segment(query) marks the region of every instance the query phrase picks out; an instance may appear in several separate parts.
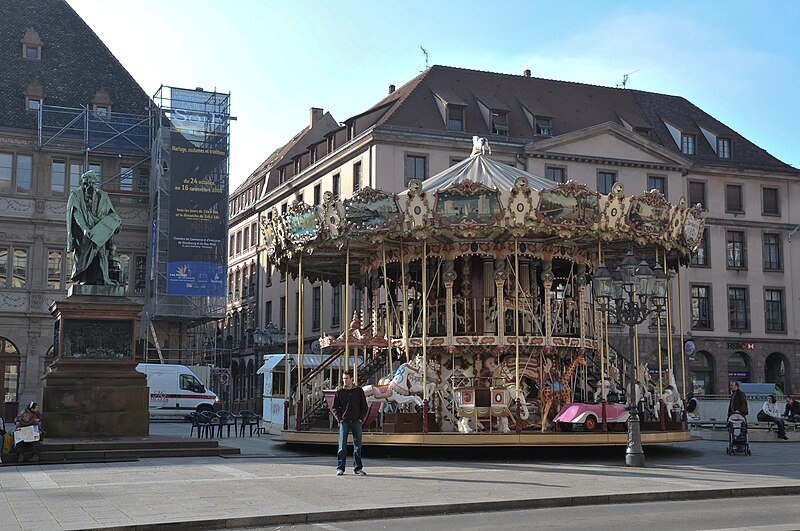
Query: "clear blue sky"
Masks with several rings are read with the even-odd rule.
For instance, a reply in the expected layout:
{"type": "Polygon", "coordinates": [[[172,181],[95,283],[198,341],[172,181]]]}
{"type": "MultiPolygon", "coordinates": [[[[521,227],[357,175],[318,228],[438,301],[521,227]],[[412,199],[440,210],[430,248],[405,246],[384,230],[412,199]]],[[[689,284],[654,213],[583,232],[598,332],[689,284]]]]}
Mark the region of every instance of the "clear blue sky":
{"type": "Polygon", "coordinates": [[[800,1],[572,1],[565,2],[377,1],[68,0],[151,96],[161,84],[189,88],[200,87],[231,93],[232,112],[239,120],[232,123],[231,190],[241,182],[275,149],[286,142],[309,121],[309,107],[322,107],[341,122],[385,97],[389,84],[402,85],[424,69],[425,61],[420,45],[429,51],[429,63],[514,74],[530,68],[533,76],[613,86],[630,72],[628,87],[683,96],[786,163],[800,168],[800,141],[797,134],[800,121],[800,1]]]}

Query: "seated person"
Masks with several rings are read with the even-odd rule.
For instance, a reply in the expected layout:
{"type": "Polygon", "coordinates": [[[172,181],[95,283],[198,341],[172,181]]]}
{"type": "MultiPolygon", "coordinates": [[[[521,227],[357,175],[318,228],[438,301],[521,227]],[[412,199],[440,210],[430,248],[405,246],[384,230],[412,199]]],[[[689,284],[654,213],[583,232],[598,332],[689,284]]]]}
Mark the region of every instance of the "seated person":
{"type": "Polygon", "coordinates": [[[800,402],[799,402],[790,396],[786,396],[786,408],[783,414],[783,418],[791,422],[800,422],[800,402]]]}
{"type": "MultiPolygon", "coordinates": [[[[38,409],[38,404],[32,401],[26,408],[15,420],[15,428],[18,430],[24,427],[32,426],[36,426],[39,431],[41,438],[41,432],[40,425],[41,415],[38,409]]],[[[26,442],[19,441],[14,448],[18,455],[18,462],[24,462],[26,452],[32,454],[31,461],[35,462],[39,460],[40,441],[26,442]]]]}
{"type": "Polygon", "coordinates": [[[784,422],[778,412],[778,409],[776,405],[776,397],[773,395],[769,395],[761,410],[758,412],[757,417],[758,421],[763,422],[771,422],[775,423],[778,429],[778,438],[780,439],[787,440],[788,438],[785,434],[784,422]]]}

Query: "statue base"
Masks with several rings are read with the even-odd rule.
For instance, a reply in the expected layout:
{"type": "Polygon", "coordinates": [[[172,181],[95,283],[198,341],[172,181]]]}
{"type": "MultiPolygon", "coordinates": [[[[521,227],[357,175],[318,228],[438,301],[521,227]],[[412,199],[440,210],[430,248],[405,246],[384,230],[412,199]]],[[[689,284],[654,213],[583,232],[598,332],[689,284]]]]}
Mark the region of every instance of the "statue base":
{"type": "Polygon", "coordinates": [[[91,296],[114,297],[124,297],[124,286],[102,285],[78,284],[74,284],[69,287],[67,292],[68,298],[74,296],[91,296]]]}
{"type": "Polygon", "coordinates": [[[136,328],[142,305],[112,293],[117,286],[75,286],[68,297],[51,305],[50,310],[55,320],[55,332],[54,361],[51,372],[43,376],[43,397],[44,429],[48,437],[147,436],[149,432],[149,392],[146,376],[136,371],[135,350],[136,328]]]}

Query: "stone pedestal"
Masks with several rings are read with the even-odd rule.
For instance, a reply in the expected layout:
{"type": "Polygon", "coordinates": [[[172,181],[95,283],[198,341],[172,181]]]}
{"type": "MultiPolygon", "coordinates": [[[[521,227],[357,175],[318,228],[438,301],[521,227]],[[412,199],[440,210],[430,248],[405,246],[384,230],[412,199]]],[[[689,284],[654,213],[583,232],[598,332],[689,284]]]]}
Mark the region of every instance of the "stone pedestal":
{"type": "Polygon", "coordinates": [[[135,344],[138,316],[143,306],[122,296],[119,291],[110,286],[74,286],[67,298],[52,304],[50,310],[55,322],[53,371],[43,377],[43,399],[44,427],[48,437],[141,436],[149,435],[149,393],[146,376],[135,370],[135,344]]]}

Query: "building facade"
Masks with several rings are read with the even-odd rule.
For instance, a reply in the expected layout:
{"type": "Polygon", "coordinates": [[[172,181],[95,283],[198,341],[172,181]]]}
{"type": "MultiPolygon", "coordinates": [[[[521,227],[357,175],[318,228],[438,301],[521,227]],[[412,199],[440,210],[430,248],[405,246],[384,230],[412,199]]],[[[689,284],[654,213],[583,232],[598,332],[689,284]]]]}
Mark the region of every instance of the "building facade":
{"type": "Polygon", "coordinates": [[[150,98],[84,22],[64,0],[29,1],[11,0],[0,3],[3,31],[0,35],[0,63],[4,64],[0,82],[0,122],[0,368],[5,418],[14,417],[20,404],[41,398],[41,379],[52,357],[53,321],[49,311],[51,303],[66,296],[72,263],[66,252],[66,203],[71,190],[78,186],[81,173],[92,168],[100,176],[101,188],[108,192],[122,220],[122,232],[113,239],[127,269],[126,295],[142,303],[146,274],[149,185],[149,126],[150,98]]]}
{"type": "MultiPolygon", "coordinates": [[[[366,186],[394,193],[403,190],[411,179],[427,179],[470,155],[473,134],[488,139],[496,159],[554,181],[577,180],[605,194],[616,181],[623,184],[628,195],[658,188],[673,204],[683,195],[690,204],[700,203],[709,212],[703,242],[691,266],[672,282],[672,300],[679,302],[670,318],[676,353],[681,351],[681,334],[686,344],[688,378],[687,391],[697,394],[727,394],[729,380],[778,383],[786,393],[800,390],[799,276],[793,272],[800,256],[797,240],[791,243],[800,222],[800,214],[790,208],[790,201],[800,193],[800,171],[784,163],[681,97],[535,78],[527,71],[519,76],[433,66],[398,89],[392,85],[386,98],[330,131],[298,155],[275,164],[245,226],[285,212],[296,199],[316,205],[327,191],[344,199],[366,186]]],[[[297,282],[269,270],[258,246],[251,262],[259,264],[253,304],[258,310],[248,327],[263,328],[271,321],[287,332],[291,352],[297,352],[297,282]]],[[[313,353],[313,342],[323,333],[337,333],[350,319],[343,315],[346,296],[351,309],[365,309],[366,301],[360,292],[330,285],[323,280],[304,285],[304,352],[313,353]]],[[[641,347],[657,365],[656,318],[640,328],[641,347]]],[[[626,356],[626,331],[619,327],[613,348],[626,356]]]]}

